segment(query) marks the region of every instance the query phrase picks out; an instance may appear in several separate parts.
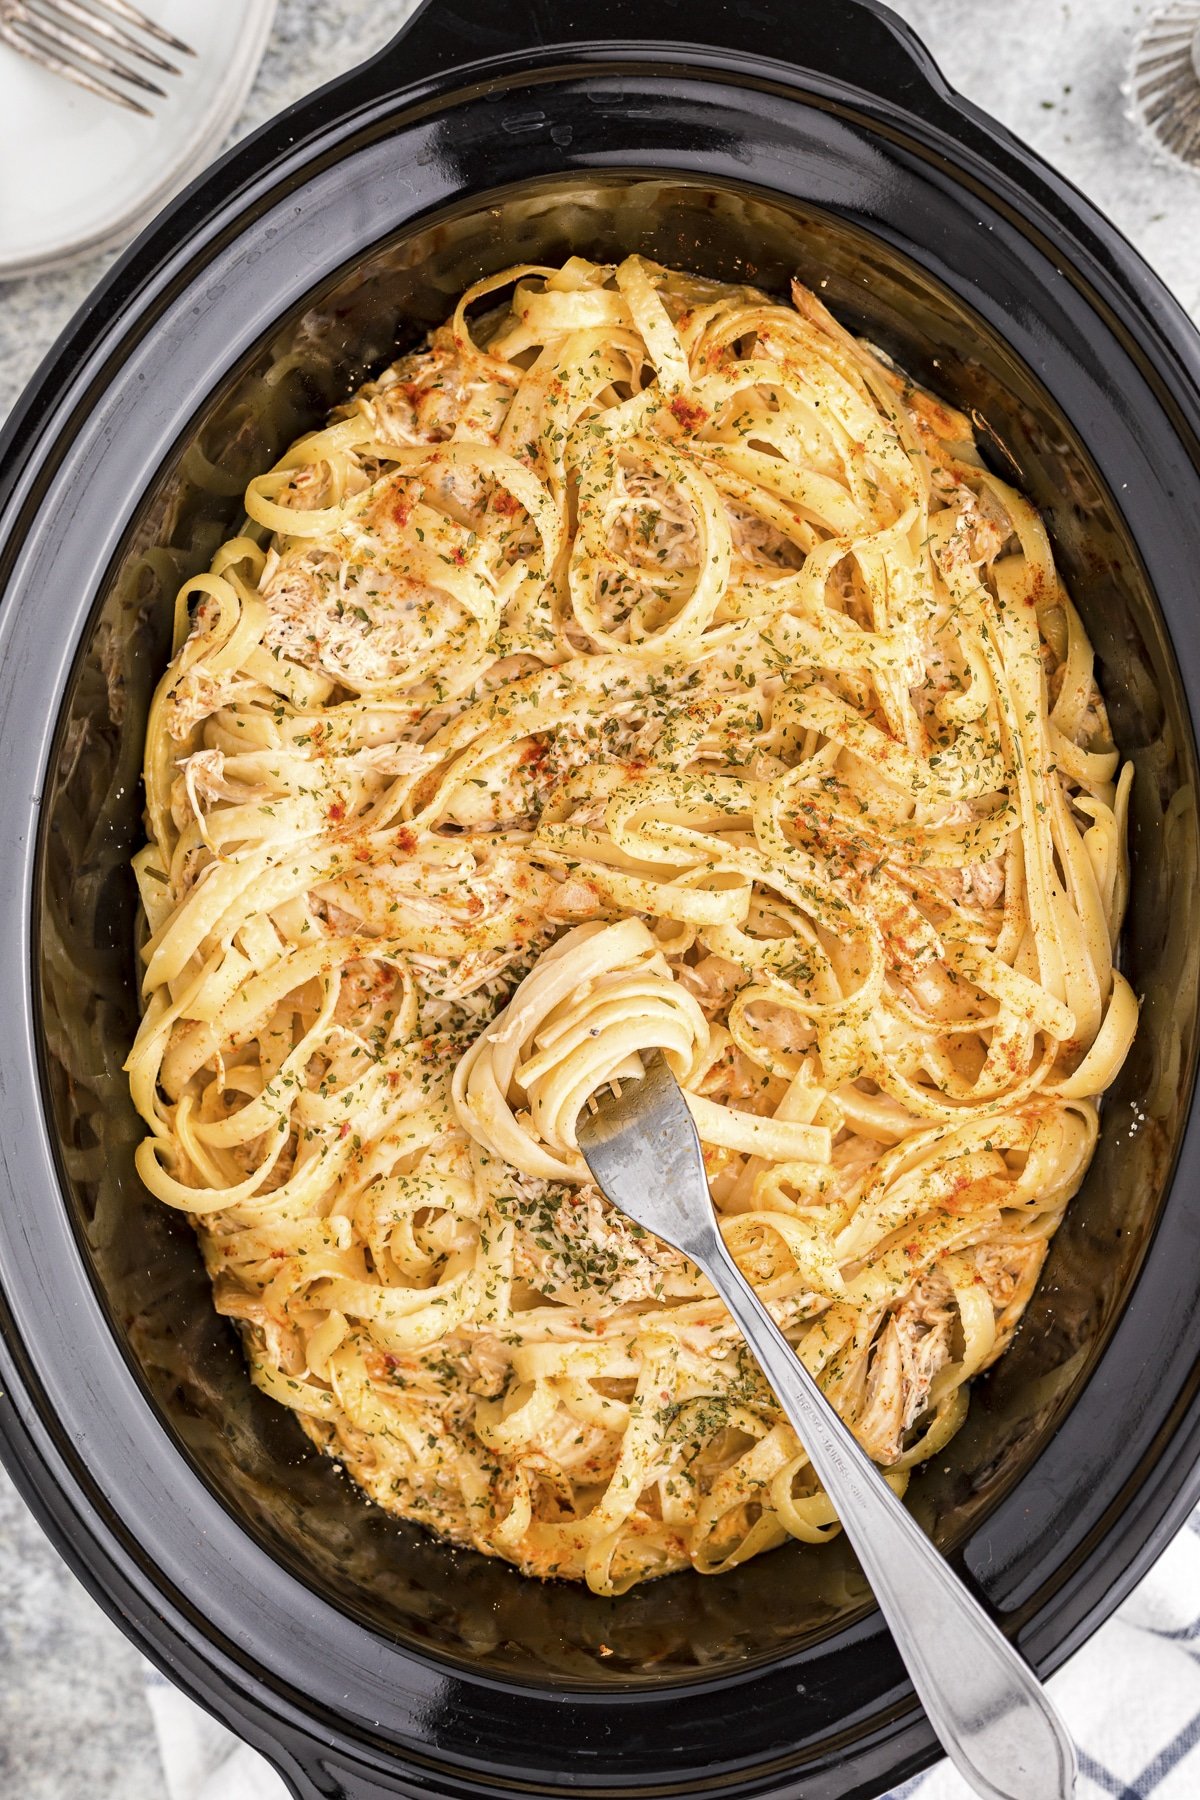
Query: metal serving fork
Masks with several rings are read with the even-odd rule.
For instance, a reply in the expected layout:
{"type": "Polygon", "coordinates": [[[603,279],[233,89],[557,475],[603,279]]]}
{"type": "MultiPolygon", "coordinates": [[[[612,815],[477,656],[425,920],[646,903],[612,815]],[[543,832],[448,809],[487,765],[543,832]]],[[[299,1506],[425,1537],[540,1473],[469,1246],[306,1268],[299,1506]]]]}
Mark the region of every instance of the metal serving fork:
{"type": "Polygon", "coordinates": [[[699,1139],[684,1097],[660,1051],[644,1056],[645,1077],[599,1093],[577,1122],[578,1146],[605,1195],[631,1219],[686,1254],[707,1275],[743,1333],[832,1501],[872,1588],[933,1728],[960,1773],[985,1800],[1072,1800],[1076,1782],[1076,1756],[1065,1726],[1033,1673],[957,1578],[834,1411],[727,1250],[712,1207],[699,1139]]]}
{"type": "Polygon", "coordinates": [[[0,40],[32,61],[102,97],[139,114],[151,116],[149,107],[99,76],[111,76],[147,94],[165,99],[166,91],[113,53],[114,49],[134,56],[161,74],[178,75],[179,69],[134,33],[139,32],[181,55],[195,55],[193,50],[125,0],[0,0],[0,40]]]}

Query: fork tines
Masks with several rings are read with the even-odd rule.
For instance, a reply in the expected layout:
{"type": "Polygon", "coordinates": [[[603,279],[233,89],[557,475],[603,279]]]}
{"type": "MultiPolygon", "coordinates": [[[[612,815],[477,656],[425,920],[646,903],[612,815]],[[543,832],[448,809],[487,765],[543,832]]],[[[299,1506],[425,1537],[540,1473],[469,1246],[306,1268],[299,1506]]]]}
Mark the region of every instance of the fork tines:
{"type": "Polygon", "coordinates": [[[191,48],[125,0],[0,0],[0,40],[50,71],[63,76],[94,93],[134,111],[149,116],[149,109],[134,97],[101,77],[111,77],[145,93],[165,99],[166,91],[113,52],[135,57],[159,73],[178,76],[180,69],[135,34],[137,30],[180,55],[193,55],[191,48]]]}

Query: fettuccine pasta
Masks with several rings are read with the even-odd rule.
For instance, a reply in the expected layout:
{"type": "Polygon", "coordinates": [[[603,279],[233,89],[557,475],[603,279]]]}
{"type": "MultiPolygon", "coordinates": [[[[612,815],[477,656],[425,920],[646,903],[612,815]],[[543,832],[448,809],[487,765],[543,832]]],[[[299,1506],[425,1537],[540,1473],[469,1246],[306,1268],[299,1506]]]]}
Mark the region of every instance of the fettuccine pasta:
{"type": "Polygon", "coordinates": [[[616,1213],[591,1184],[574,1135],[581,1109],[605,1083],[639,1078],[643,1051],[663,1049],[694,1113],[724,1238],[806,1365],[897,1490],[962,1424],[970,1383],[1009,1343],[1097,1139],[1097,1102],[1130,1048],[1138,1004],[1113,960],[1125,902],[1129,774],[1112,746],[1088,640],[1035,510],[980,462],[968,422],[847,332],[798,284],[789,304],[631,259],[518,268],[476,284],[424,350],[402,358],[246,489],[244,528],[179,595],[175,656],[155,696],[146,741],[144,1015],[127,1071],[148,1130],[137,1165],[149,1190],[196,1222],[218,1309],[241,1325],[253,1378],[385,1508],[538,1575],[581,1579],[602,1595],[681,1567],[719,1573],[792,1537],[817,1545],[838,1528],[833,1508],[728,1315],[696,1268],[616,1213]]]}

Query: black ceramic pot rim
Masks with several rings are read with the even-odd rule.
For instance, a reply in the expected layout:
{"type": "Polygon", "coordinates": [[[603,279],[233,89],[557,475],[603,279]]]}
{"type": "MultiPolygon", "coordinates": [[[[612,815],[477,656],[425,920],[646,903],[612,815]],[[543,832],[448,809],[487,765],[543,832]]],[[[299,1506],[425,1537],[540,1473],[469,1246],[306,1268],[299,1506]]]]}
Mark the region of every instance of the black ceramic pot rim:
{"type": "MultiPolygon", "coordinates": [[[[388,1772],[402,1768],[405,1788],[443,1794],[546,1789],[573,1751],[572,1784],[595,1791],[783,1792],[789,1784],[788,1712],[796,1709],[794,1663],[620,1702],[673,1740],[694,1719],[699,1755],[713,1691],[741,1691],[776,1722],[749,1758],[729,1748],[650,1782],[603,1760],[612,1696],[515,1692],[513,1686],[404,1653],[404,1684],[385,1719],[364,1669],[362,1697],[336,1691],[347,1663],[319,1650],[367,1637],[282,1574],[239,1530],[223,1539],[214,1499],[153,1418],[92,1291],[62,1206],[46,1203],[58,1184],[35,1073],[40,1053],[30,953],[39,802],[60,694],[127,521],[92,505],[100,486],[73,485],[137,408],[147,431],[143,490],[191,415],[166,386],[162,365],[185,370],[187,342],[229,368],[292,300],[273,287],[261,318],[248,313],[214,350],[204,334],[229,326],[215,291],[238,262],[242,231],[294,258],[296,298],[370,243],[451,196],[464,159],[483,171],[472,192],[506,176],[516,152],[448,145],[437,121],[458,105],[573,81],[633,95],[696,87],[822,110],[922,170],[922,179],[974,195],[985,228],[1064,268],[1125,360],[1130,411],[1144,400],[1172,421],[1184,464],[1200,465],[1200,351],[1183,314],[1123,240],[1063,182],[948,90],[908,32],[873,4],[812,0],[804,21],[819,67],[799,70],[779,61],[774,9],[746,7],[738,18],[665,0],[622,0],[606,9],[604,42],[573,19],[541,31],[551,48],[511,49],[507,8],[463,6],[426,11],[395,48],[265,128],[180,198],[119,264],[52,352],[0,440],[0,760],[8,786],[0,810],[0,1155],[9,1202],[0,1216],[0,1430],[13,1476],[74,1568],[144,1650],[186,1688],[281,1763],[304,1795],[388,1791],[388,1772]],[[367,149],[403,127],[429,178],[407,198],[389,188],[360,244],[329,209],[338,189],[337,153],[352,142],[367,149]],[[528,1754],[501,1771],[471,1752],[485,1714],[528,1738],[528,1754]],[[255,1605],[291,1611],[294,1640],[270,1664],[257,1651],[255,1605]],[[54,560],[63,504],[75,507],[75,546],[94,540],[68,586],[54,560]],[[173,1497],[173,1517],[148,1509],[131,1478],[173,1497]],[[239,1617],[225,1556],[242,1555],[239,1617]],[[98,1421],[120,1436],[110,1445],[88,1441],[98,1421]],[[131,1479],[106,1479],[123,1460],[131,1479]]],[[[1065,1535],[1060,1563],[1008,1597],[1014,1630],[1031,1595],[1041,1600],[1020,1641],[1040,1669],[1056,1667],[1144,1571],[1194,1502],[1200,1437],[1195,1348],[1181,1322],[1167,1410],[1147,1397],[1144,1430],[1119,1449],[1124,1485],[1065,1535]]],[[[900,1674],[849,1757],[834,1747],[804,1787],[813,1800],[871,1794],[930,1760],[933,1742],[900,1674]]],[[[625,110],[633,147],[606,172],[687,172],[683,153],[645,111],[625,110]]],[[[536,120],[523,180],[584,154],[545,143],[536,120]]],[[[1002,1528],[992,1520],[965,1560],[986,1586],[1002,1528]]],[[[1200,646],[1175,635],[1187,690],[1200,694],[1200,646]]],[[[895,1661],[877,1617],[852,1632],[895,1661]]],[[[1181,1152],[1190,1171],[1200,1158],[1194,1127],[1181,1152]]],[[[761,179],[761,169],[733,168],[725,180],[761,179]]],[[[1104,1356],[1122,1355],[1120,1325],[1104,1356]]]]}

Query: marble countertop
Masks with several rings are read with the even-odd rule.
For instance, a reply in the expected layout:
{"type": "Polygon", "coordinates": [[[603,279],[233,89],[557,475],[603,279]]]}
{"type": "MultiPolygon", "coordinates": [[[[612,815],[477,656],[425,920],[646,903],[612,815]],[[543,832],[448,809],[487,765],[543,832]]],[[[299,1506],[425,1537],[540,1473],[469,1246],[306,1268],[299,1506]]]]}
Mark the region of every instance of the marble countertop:
{"type": "MultiPolygon", "coordinates": [[[[894,7],[922,36],[952,83],[1040,151],[1091,197],[1132,240],[1200,323],[1200,177],[1155,163],[1124,119],[1120,91],[1133,39],[1150,9],[1126,0],[891,0],[894,7]]],[[[166,1800],[165,1786],[144,1694],[141,1659],[80,1586],[46,1542],[6,1476],[0,1470],[0,1589],[8,1602],[0,1619],[0,1793],[15,1800],[166,1800]]],[[[401,0],[281,0],[271,44],[238,128],[239,135],[384,43],[410,8],[401,0]]],[[[0,284],[0,418],[110,259],[100,258],[52,275],[0,284]]],[[[796,0],[779,0],[783,18],[796,0]]],[[[5,68],[0,50],[0,100],[5,68]]]]}

